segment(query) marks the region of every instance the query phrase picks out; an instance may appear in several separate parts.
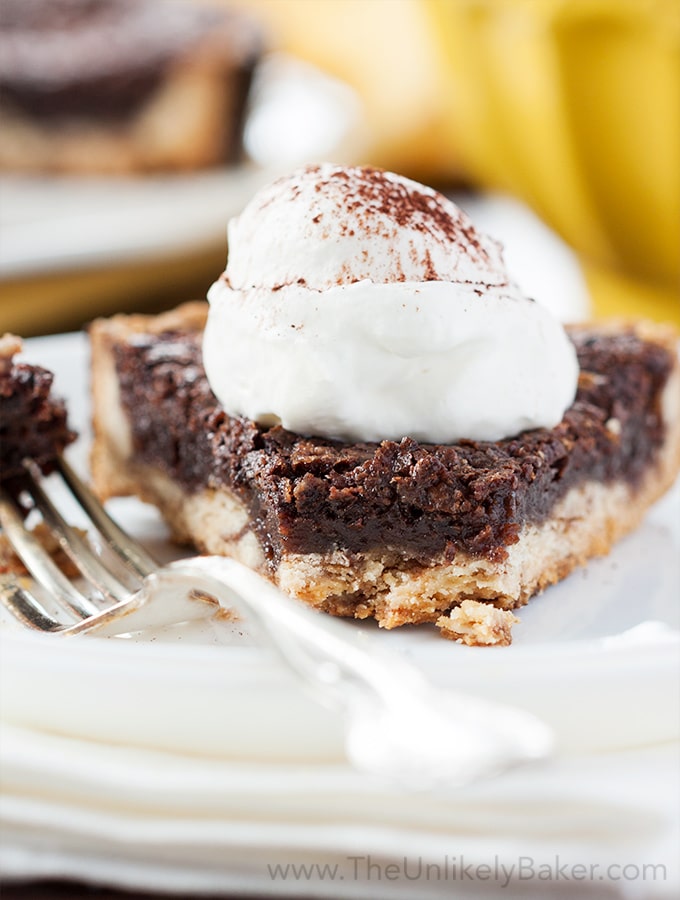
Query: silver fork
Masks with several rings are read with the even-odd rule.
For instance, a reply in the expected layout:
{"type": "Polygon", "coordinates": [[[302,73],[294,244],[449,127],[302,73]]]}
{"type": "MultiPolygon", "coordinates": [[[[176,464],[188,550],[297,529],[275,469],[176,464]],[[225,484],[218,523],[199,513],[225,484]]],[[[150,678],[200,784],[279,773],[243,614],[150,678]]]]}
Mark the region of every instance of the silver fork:
{"type": "Polygon", "coordinates": [[[346,718],[346,751],[351,762],[361,771],[394,778],[416,788],[457,786],[527,762],[546,758],[552,750],[552,734],[542,722],[524,710],[434,687],[413,664],[379,646],[362,629],[320,614],[289,598],[256,573],[233,560],[214,556],[199,556],[160,566],[150,554],[110,518],[94,495],[63,458],[57,461],[57,474],[84,511],[90,523],[114,556],[110,565],[66,521],[42,486],[43,480],[35,463],[25,460],[25,474],[15,482],[11,493],[0,488],[0,524],[11,544],[48,600],[41,600],[15,576],[3,576],[0,593],[4,606],[26,627],[63,636],[95,632],[104,637],[166,624],[174,624],[235,608],[256,624],[258,633],[322,703],[342,709],[346,718]],[[19,496],[27,496],[62,549],[77,567],[87,588],[83,589],[67,578],[24,524],[19,496]]]}

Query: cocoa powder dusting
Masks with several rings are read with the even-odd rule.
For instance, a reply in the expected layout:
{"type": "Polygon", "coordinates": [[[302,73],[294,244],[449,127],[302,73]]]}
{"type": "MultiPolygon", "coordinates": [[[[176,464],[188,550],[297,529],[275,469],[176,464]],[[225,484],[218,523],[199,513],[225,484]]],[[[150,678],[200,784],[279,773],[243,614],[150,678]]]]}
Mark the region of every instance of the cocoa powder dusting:
{"type": "MultiPolygon", "coordinates": [[[[490,262],[489,255],[481,243],[474,227],[462,212],[452,217],[450,204],[444,196],[436,192],[422,191],[391,179],[388,172],[369,166],[348,169],[337,169],[316,183],[315,190],[319,193],[333,182],[342,182],[343,202],[341,212],[355,216],[359,225],[368,233],[380,233],[381,225],[378,215],[383,216],[394,222],[397,227],[428,233],[436,238],[448,240],[483,262],[490,262]]],[[[311,166],[307,170],[310,174],[321,173],[321,166],[311,166]]],[[[436,280],[436,273],[431,265],[429,280],[436,280]]]]}

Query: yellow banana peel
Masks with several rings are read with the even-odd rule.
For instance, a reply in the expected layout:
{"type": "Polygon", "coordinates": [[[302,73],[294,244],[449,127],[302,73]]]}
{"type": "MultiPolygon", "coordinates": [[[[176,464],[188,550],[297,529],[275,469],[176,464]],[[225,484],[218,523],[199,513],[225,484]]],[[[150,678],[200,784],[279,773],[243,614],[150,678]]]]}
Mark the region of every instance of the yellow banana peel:
{"type": "Polygon", "coordinates": [[[526,200],[582,254],[598,312],[634,312],[680,321],[680,6],[673,0],[425,0],[449,68],[447,143],[456,146],[464,167],[480,185],[504,188],[526,200]]]}

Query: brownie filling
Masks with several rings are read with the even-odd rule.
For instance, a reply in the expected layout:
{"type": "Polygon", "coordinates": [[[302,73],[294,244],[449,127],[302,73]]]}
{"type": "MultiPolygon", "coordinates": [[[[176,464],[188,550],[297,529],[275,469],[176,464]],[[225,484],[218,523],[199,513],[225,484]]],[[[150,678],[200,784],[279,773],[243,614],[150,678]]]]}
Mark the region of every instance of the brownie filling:
{"type": "Polygon", "coordinates": [[[442,557],[452,560],[457,551],[501,561],[526,522],[541,523],[570,488],[587,480],[638,484],[664,439],[664,425],[658,401],[673,363],[669,352],[632,334],[597,336],[575,332],[573,337],[582,370],[576,400],[557,428],[531,430],[515,438],[496,442],[461,441],[453,445],[427,445],[406,437],[399,442],[347,443],[302,436],[278,427],[264,428],[247,419],[230,417],[221,409],[207,382],[201,360],[201,333],[141,334],[114,349],[123,405],[130,418],[136,460],[161,469],[189,491],[226,486],[235,492],[250,510],[254,528],[272,566],[284,552],[327,552],[338,547],[353,552],[390,549],[423,564],[442,557]]]}
{"type": "Polygon", "coordinates": [[[63,401],[50,397],[53,374],[43,368],[22,364],[14,364],[8,357],[0,357],[0,480],[5,481],[23,473],[22,460],[27,457],[34,459],[45,473],[49,472],[56,457],[70,443],[75,439],[75,434],[68,428],[66,410],[63,401]]]}
{"type": "Polygon", "coordinates": [[[36,119],[65,121],[92,118],[99,121],[123,120],[133,115],[157,90],[171,65],[189,49],[219,28],[226,51],[234,56],[234,68],[244,65],[244,94],[248,91],[253,58],[259,53],[259,38],[240,16],[204,6],[182,3],[163,3],[156,0],[4,0],[0,20],[0,93],[3,105],[36,119]]]}

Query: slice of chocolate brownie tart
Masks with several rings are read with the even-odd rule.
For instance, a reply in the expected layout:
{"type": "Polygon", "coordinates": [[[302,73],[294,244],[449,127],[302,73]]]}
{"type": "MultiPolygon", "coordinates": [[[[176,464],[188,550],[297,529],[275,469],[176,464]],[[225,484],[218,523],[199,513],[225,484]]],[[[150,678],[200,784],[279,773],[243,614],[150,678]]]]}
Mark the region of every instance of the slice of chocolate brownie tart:
{"type": "Polygon", "coordinates": [[[511,614],[498,615],[523,604],[538,591],[563,578],[589,558],[607,553],[615,540],[637,527],[650,505],[675,481],[680,463],[680,381],[676,337],[671,328],[648,323],[601,323],[567,329],[578,355],[580,374],[577,397],[556,428],[537,428],[497,442],[464,440],[448,445],[420,443],[412,439],[354,443],[311,437],[226,414],[213,394],[203,371],[201,345],[207,305],[195,302],[156,317],[120,316],[95,322],[91,329],[94,411],[93,478],[101,497],[132,493],[158,506],[176,537],[206,552],[231,555],[266,575],[288,593],[337,616],[375,617],[382,627],[438,621],[446,636],[472,643],[507,643],[511,614]]]}

